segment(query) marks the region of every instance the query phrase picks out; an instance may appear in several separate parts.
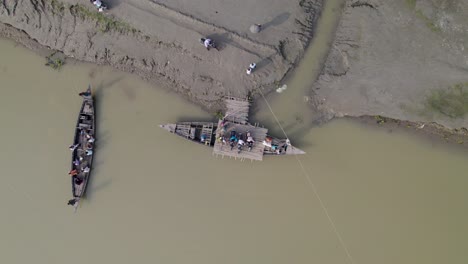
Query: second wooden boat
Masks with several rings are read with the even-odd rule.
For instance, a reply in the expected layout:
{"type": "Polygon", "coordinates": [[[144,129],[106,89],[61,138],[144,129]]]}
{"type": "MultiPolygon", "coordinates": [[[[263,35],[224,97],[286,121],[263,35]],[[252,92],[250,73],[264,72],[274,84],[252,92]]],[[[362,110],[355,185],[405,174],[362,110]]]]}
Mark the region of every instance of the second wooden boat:
{"type": "Polygon", "coordinates": [[[70,148],[72,151],[72,156],[71,171],[68,173],[71,175],[72,193],[73,198],[67,204],[73,206],[75,211],[76,211],[81,200],[85,193],[89,180],[91,172],[94,154],[95,138],[95,112],[94,101],[90,86],[85,92],[79,93],[83,98],[83,102],[79,114],[75,130],[75,134],[73,144],[70,148]]]}

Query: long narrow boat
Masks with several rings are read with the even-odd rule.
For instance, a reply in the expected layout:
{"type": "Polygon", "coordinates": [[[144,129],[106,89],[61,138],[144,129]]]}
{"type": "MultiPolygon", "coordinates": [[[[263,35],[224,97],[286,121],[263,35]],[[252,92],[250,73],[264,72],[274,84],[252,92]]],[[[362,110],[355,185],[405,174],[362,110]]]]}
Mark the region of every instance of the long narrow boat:
{"type": "Polygon", "coordinates": [[[75,211],[76,211],[81,200],[85,193],[88,184],[91,171],[94,153],[95,131],[95,113],[94,100],[91,91],[91,87],[88,87],[87,91],[79,94],[83,97],[83,102],[79,114],[75,130],[75,134],[73,144],[70,148],[71,148],[73,152],[72,156],[71,169],[70,173],[71,177],[72,191],[73,198],[67,204],[73,206],[75,211]]]}
{"type": "Polygon", "coordinates": [[[222,151],[223,154],[228,155],[232,154],[233,156],[240,157],[244,156],[250,158],[249,152],[257,153],[261,156],[266,155],[298,155],[305,154],[305,152],[292,146],[288,139],[277,139],[266,134],[268,130],[264,128],[253,126],[247,123],[243,124],[220,121],[218,123],[208,122],[183,122],[161,125],[159,126],[168,131],[191,141],[209,146],[215,148],[215,152],[222,151]],[[239,150],[236,146],[235,148],[223,147],[223,145],[229,145],[230,138],[234,130],[236,135],[246,141],[247,134],[251,134],[254,142],[251,150],[246,146],[239,150]],[[223,127],[222,130],[217,128],[223,127]]]}

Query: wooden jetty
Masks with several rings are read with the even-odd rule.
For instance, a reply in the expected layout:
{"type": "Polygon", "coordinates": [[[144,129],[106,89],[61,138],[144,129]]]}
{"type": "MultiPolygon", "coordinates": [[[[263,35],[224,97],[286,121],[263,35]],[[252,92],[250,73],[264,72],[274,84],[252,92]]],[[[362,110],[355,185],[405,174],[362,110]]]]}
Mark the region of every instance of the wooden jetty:
{"type": "Polygon", "coordinates": [[[244,125],[248,123],[249,110],[250,104],[248,100],[236,98],[234,97],[228,97],[225,101],[227,110],[225,116],[224,115],[224,120],[235,123],[240,124],[244,124],[244,125]]]}
{"type": "Polygon", "coordinates": [[[69,173],[71,176],[72,192],[73,198],[67,204],[73,206],[75,211],[77,210],[80,200],[84,195],[88,184],[91,171],[94,154],[95,131],[95,113],[94,100],[91,92],[91,88],[89,87],[86,92],[80,93],[83,98],[83,102],[80,111],[75,129],[75,134],[73,144],[70,148],[73,152],[72,156],[71,169],[69,173]]]}
{"type": "Polygon", "coordinates": [[[205,122],[182,122],[174,124],[159,125],[163,128],[170,132],[195,142],[213,147],[213,155],[224,157],[231,157],[242,160],[247,159],[261,161],[264,155],[290,155],[305,154],[305,152],[292,146],[288,139],[277,139],[267,135],[268,129],[261,127],[248,124],[249,104],[248,100],[231,97],[227,97],[226,102],[227,110],[224,118],[217,123],[205,122]],[[249,150],[247,141],[254,142],[249,150]],[[240,144],[242,141],[247,144],[240,144]]]}

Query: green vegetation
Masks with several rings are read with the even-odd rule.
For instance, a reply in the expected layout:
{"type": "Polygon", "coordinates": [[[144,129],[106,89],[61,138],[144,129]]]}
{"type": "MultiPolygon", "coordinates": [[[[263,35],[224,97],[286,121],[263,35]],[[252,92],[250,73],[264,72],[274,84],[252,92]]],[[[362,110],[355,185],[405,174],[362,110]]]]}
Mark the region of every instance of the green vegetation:
{"type": "Polygon", "coordinates": [[[47,63],[44,65],[49,66],[56,70],[60,70],[63,65],[65,64],[65,60],[60,58],[53,58],[56,53],[57,52],[55,52],[50,55],[46,57],[47,63]]]}
{"type": "Polygon", "coordinates": [[[57,0],[51,0],[52,13],[53,12],[55,14],[63,14],[65,7],[64,3],[61,2],[57,0]]]}
{"type": "Polygon", "coordinates": [[[97,11],[93,11],[89,9],[83,5],[79,4],[71,5],[67,5],[59,0],[50,0],[50,5],[52,13],[56,14],[63,15],[67,7],[70,11],[70,13],[81,18],[83,20],[95,20],[101,32],[107,32],[114,31],[122,33],[126,33],[129,32],[134,33],[138,33],[139,31],[131,26],[127,23],[119,20],[113,17],[104,14],[97,11]]]}
{"type": "Polygon", "coordinates": [[[434,22],[433,20],[432,20],[428,17],[420,10],[415,10],[416,8],[416,0],[406,0],[406,3],[409,8],[415,12],[416,17],[417,17],[425,22],[426,25],[431,31],[436,32],[440,32],[441,30],[434,22]]]}
{"type": "Polygon", "coordinates": [[[414,9],[416,5],[416,0],[406,0],[406,4],[412,9],[414,9]]]}
{"type": "Polygon", "coordinates": [[[218,110],[220,111],[215,112],[214,114],[216,118],[222,120],[220,119],[224,119],[224,113],[223,115],[222,111],[218,110]]]}
{"type": "Polygon", "coordinates": [[[374,117],[377,123],[377,124],[381,125],[379,124],[384,124],[386,122],[386,118],[379,115],[378,115],[374,116],[374,117]]]}
{"type": "Polygon", "coordinates": [[[424,21],[426,25],[430,30],[434,32],[438,32],[442,30],[436,25],[434,23],[431,19],[424,15],[421,10],[418,10],[415,12],[417,17],[424,21]]]}
{"type": "Polygon", "coordinates": [[[447,89],[443,89],[434,91],[426,98],[426,109],[434,111],[442,114],[449,117],[454,118],[464,117],[465,114],[468,113],[468,82],[466,83],[459,83],[452,86],[447,89]]]}
{"type": "Polygon", "coordinates": [[[116,19],[99,12],[90,10],[86,7],[80,4],[70,5],[70,12],[84,20],[88,19],[96,21],[99,26],[101,31],[104,32],[116,31],[121,33],[125,33],[129,32],[136,33],[139,31],[132,27],[127,23],[116,19]]]}

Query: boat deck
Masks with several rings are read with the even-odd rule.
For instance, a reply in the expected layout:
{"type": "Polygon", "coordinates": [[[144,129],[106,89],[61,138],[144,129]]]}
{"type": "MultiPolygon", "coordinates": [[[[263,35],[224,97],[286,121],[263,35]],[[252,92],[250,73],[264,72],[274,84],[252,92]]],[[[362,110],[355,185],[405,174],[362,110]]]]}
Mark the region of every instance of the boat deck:
{"type": "Polygon", "coordinates": [[[216,140],[213,151],[213,155],[227,156],[242,159],[246,159],[262,161],[265,147],[262,143],[265,139],[268,131],[266,128],[256,127],[249,124],[241,124],[230,122],[229,121],[225,127],[225,132],[221,126],[221,119],[218,123],[218,127],[216,133],[217,140],[216,140]],[[249,151],[247,146],[244,146],[242,151],[238,153],[237,145],[231,150],[229,143],[229,139],[231,131],[235,131],[242,134],[246,135],[247,132],[250,132],[251,136],[254,138],[255,142],[251,151],[249,151]],[[226,139],[227,143],[224,143],[220,140],[218,140],[223,134],[226,139]]]}

